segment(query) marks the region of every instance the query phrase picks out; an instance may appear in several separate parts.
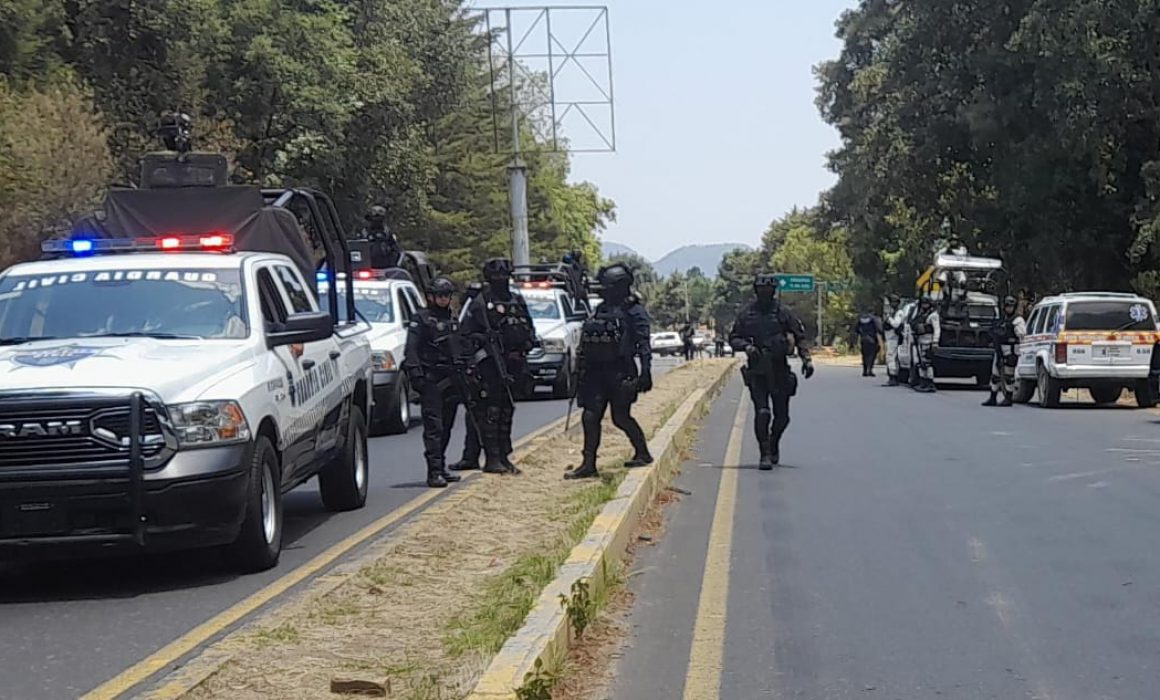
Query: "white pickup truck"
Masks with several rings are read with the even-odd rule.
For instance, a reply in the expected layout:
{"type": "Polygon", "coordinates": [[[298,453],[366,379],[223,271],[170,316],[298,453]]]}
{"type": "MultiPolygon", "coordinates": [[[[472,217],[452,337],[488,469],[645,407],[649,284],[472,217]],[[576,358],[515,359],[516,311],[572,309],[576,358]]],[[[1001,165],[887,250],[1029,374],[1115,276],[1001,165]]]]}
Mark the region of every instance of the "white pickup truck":
{"type": "Polygon", "coordinates": [[[270,190],[221,184],[225,167],[217,155],[177,158],[164,154],[145,161],[142,189],[111,189],[102,213],[77,222],[68,238],[44,243],[46,259],[16,265],[0,273],[0,560],[28,557],[58,558],[117,550],[162,550],[220,546],[232,565],[243,572],[267,569],[277,564],[282,548],[283,494],[317,476],[323,505],[334,512],[362,508],[368,493],[367,417],[371,409],[370,325],[357,320],[352,307],[320,309],[315,293],[317,264],[344,260],[348,255],[330,199],[310,190],[270,190]],[[214,186],[187,186],[211,178],[214,186]]]}
{"type": "MultiPolygon", "coordinates": [[[[426,305],[417,286],[409,279],[391,279],[384,275],[384,271],[359,270],[353,282],[355,306],[360,316],[370,324],[372,330],[368,335],[372,350],[374,408],[370,421],[370,435],[399,434],[409,430],[412,414],[413,393],[401,368],[406,344],[407,323],[415,313],[426,305]]],[[[320,279],[319,288],[320,297],[325,301],[329,294],[329,286],[320,279]]],[[[339,307],[345,306],[345,294],[339,293],[339,307]]]]}

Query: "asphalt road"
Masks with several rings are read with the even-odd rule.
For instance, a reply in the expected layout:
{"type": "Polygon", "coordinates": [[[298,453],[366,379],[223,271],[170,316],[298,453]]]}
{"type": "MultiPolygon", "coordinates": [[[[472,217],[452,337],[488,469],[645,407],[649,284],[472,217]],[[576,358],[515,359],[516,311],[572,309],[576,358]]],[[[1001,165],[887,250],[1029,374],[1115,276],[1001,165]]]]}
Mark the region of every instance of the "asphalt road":
{"type": "MultiPolygon", "coordinates": [[[[322,508],[314,481],[288,494],[285,500],[285,548],[279,565],[270,571],[248,577],[228,573],[213,552],[191,552],[125,559],[26,565],[0,565],[0,700],[61,700],[87,692],[230,606],[256,592],[333,545],[426,491],[421,432],[417,412],[409,432],[403,435],[377,438],[370,440],[371,480],[367,506],[359,511],[334,515],[322,508]]],[[[564,415],[565,401],[538,399],[517,404],[513,434],[518,438],[564,415]]],[[[464,441],[462,411],[447,456],[458,459],[464,441]]],[[[676,364],[675,360],[658,361],[655,372],[659,375],[676,364]]]]}
{"type": "Polygon", "coordinates": [[[614,700],[690,700],[685,679],[710,677],[719,692],[696,695],[696,700],[843,699],[1153,700],[1160,694],[1160,421],[1153,412],[1079,405],[1049,412],[1032,406],[982,409],[983,393],[959,390],[924,396],[859,377],[859,370],[822,366],[793,402],[793,422],[782,449],[783,468],[759,473],[749,419],[738,464],[725,464],[725,455],[742,388],[736,381],[718,399],[677,485],[692,492],[670,508],[665,536],[638,559],[630,645],[618,664],[614,700]],[[717,520],[732,523],[731,538],[713,526],[719,486],[727,469],[736,477],[734,508],[717,520]],[[698,610],[725,591],[724,618],[703,614],[697,628],[698,610]],[[706,573],[705,563],[711,540],[727,565],[706,573]]]}

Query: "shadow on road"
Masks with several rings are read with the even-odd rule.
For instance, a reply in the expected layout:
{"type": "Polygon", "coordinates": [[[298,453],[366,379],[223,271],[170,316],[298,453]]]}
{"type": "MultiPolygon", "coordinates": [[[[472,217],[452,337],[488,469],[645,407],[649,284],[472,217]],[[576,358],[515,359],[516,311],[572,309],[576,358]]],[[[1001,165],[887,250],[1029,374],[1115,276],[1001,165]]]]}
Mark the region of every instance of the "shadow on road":
{"type": "MultiPolygon", "coordinates": [[[[218,585],[240,577],[229,569],[217,551],[206,549],[154,554],[120,554],[97,558],[62,561],[0,563],[0,604],[55,602],[72,600],[127,599],[154,593],[193,589],[218,585]]],[[[284,498],[284,552],[296,549],[299,541],[334,515],[323,507],[316,491],[290,492],[284,498]]]]}

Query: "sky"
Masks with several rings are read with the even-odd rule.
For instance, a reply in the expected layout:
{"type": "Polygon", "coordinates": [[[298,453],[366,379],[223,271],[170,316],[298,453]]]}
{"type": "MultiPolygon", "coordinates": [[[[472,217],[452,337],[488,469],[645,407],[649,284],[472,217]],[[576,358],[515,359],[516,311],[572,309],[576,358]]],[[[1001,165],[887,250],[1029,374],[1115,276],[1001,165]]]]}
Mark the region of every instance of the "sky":
{"type": "MultiPolygon", "coordinates": [[[[617,217],[602,238],[627,244],[652,261],[685,244],[741,241],[756,246],[769,223],[795,206],[815,205],[819,194],[833,184],[835,176],[825,168],[825,154],[839,145],[836,131],[823,122],[816,107],[813,65],[837,56],[841,45],[834,36],[834,22],[855,0],[725,0],[716,4],[685,0],[597,0],[608,8],[615,121],[615,152],[572,154],[572,180],[591,182],[617,204],[617,217]]],[[[567,64],[558,74],[557,101],[603,99],[594,91],[582,92],[583,75],[567,64]]],[[[554,30],[566,45],[575,43],[587,27],[582,13],[553,12],[554,30]]],[[[601,143],[574,110],[564,122],[564,135],[584,147],[601,143]]],[[[607,63],[597,56],[581,60],[606,90],[607,63]]],[[[478,7],[545,6],[544,0],[503,0],[472,3],[478,7]]],[[[584,53],[605,53],[605,41],[595,33],[585,42],[584,53]]],[[[531,26],[535,13],[521,13],[512,22],[517,31],[531,26]]],[[[611,131],[598,106],[591,106],[594,121],[606,133],[611,131]]],[[[523,50],[548,37],[541,29],[534,29],[523,50]]]]}

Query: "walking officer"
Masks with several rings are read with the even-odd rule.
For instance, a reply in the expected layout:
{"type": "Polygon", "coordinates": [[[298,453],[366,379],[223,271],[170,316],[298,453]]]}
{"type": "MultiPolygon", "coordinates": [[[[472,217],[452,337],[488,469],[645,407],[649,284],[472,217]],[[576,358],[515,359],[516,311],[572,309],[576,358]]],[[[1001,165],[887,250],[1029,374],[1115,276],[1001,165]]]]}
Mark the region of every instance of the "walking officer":
{"type": "Polygon", "coordinates": [[[634,449],[634,456],[624,465],[631,468],[646,465],[653,462],[642,428],[631,414],[631,407],[640,393],[649,392],[652,387],[649,314],[630,289],[634,279],[632,271],[621,262],[600,269],[597,276],[602,301],[582,327],[577,405],[583,409],[582,420],[584,439],[582,465],[565,475],[566,480],[600,476],[596,465],[597,453],[601,440],[601,422],[610,405],[613,423],[626,434],[634,449]]]}
{"type": "Polygon", "coordinates": [[[520,473],[509,457],[513,450],[511,437],[514,409],[511,386],[526,373],[526,355],[537,344],[534,326],[525,301],[518,291],[511,287],[512,262],[504,258],[494,258],[485,262],[482,267],[484,286],[463,310],[461,329],[464,337],[470,340],[476,350],[473,361],[480,384],[480,398],[475,416],[476,423],[480,429],[485,460],[484,471],[488,473],[520,473]]]}
{"type": "Polygon", "coordinates": [[[919,376],[919,384],[915,389],[920,392],[931,393],[936,391],[933,362],[934,358],[934,350],[938,345],[941,333],[939,315],[932,298],[929,294],[924,294],[921,298],[915,315],[910,324],[912,341],[915,346],[915,353],[919,376]]]}
{"type": "Polygon", "coordinates": [[[780,440],[790,421],[789,404],[797,389],[797,378],[789,366],[788,359],[794,345],[801,359],[803,376],[808,379],[814,372],[804,326],[794,314],[779,302],[777,276],[763,273],[756,276],[754,286],[756,300],[745,308],[734,324],[730,334],[730,343],[735,351],[747,353],[748,361],[742,373],[756,410],[754,426],[761,456],[759,469],[769,470],[780,461],[780,440]]]}
{"type": "Polygon", "coordinates": [[[899,295],[892,293],[888,298],[884,311],[884,333],[886,344],[886,362],[888,378],[886,386],[897,386],[899,382],[898,376],[899,372],[898,351],[901,340],[905,322],[905,313],[899,295]]]}
{"type": "Polygon", "coordinates": [[[428,307],[417,310],[408,325],[403,368],[411,385],[420,394],[423,429],[424,454],[427,464],[427,486],[434,488],[446,487],[449,482],[457,482],[461,477],[449,473],[445,466],[445,452],[459,403],[463,400],[460,389],[462,385],[456,373],[464,358],[458,321],[452,315],[450,304],[455,287],[450,280],[440,277],[433,281],[428,291],[428,307]]]}
{"type": "Polygon", "coordinates": [[[1026,322],[1017,312],[1017,302],[1014,296],[1005,296],[1003,303],[1002,313],[993,326],[992,333],[995,345],[995,352],[990,381],[990,397],[981,405],[988,406],[996,406],[997,394],[1001,391],[1004,397],[1001,406],[1012,406],[1015,381],[1015,372],[1019,357],[1018,347],[1026,332],[1026,322]]]}

